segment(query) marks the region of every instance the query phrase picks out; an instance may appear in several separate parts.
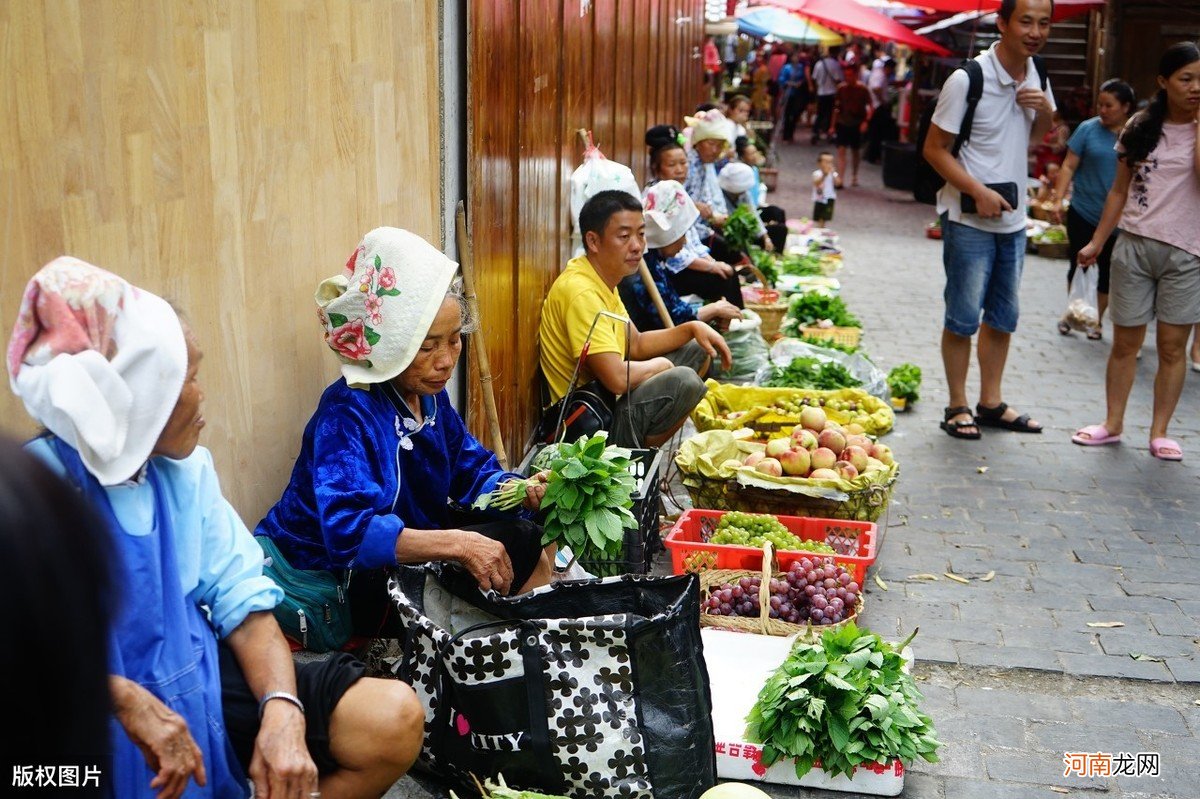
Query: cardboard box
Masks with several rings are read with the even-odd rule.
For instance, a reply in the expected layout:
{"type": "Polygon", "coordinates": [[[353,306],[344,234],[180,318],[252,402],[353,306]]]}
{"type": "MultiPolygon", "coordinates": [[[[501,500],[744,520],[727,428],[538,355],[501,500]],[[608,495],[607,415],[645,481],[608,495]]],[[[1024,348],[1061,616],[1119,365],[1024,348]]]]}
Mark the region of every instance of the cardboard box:
{"type": "MultiPolygon", "coordinates": [[[[716,746],[717,773],[719,778],[750,783],[765,782],[883,796],[897,796],[903,791],[905,765],[898,760],[886,765],[858,768],[852,779],[843,775],[832,777],[815,767],[802,778],[796,777],[794,759],[780,760],[769,768],[762,766],[760,746],[744,741],[746,718],[766,681],[787,656],[795,638],[740,633],[712,628],[702,628],[701,633],[713,698],[712,716],[716,746]]],[[[905,657],[911,663],[911,653],[906,650],[905,657]]]]}

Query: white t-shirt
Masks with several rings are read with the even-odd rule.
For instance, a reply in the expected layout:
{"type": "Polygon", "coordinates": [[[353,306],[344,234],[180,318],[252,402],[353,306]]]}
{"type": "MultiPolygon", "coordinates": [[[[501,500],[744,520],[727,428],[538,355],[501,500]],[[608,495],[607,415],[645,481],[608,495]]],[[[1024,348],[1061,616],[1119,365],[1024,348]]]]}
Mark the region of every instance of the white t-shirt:
{"type": "MultiPolygon", "coordinates": [[[[1016,104],[1016,93],[1021,87],[1040,89],[1040,78],[1032,58],[1027,59],[1025,79],[1019,85],[998,61],[994,45],[975,59],[982,65],[983,91],[975,112],[970,138],[961,149],[957,159],[972,176],[986,184],[1012,182],[1017,183],[1019,199],[1024,197],[1028,169],[1027,152],[1036,112],[1016,104]]],[[[1025,228],[1026,214],[1022,205],[993,219],[984,219],[974,214],[962,215],[960,192],[948,182],[938,193],[937,212],[947,212],[949,220],[996,233],[1010,233],[1025,228]]],[[[956,71],[945,81],[931,122],[947,133],[957,136],[965,113],[969,79],[965,69],[956,71]]],[[[1051,87],[1047,84],[1046,92],[1051,108],[1056,108],[1051,87]]]]}
{"type": "Polygon", "coordinates": [[[813,171],[812,178],[814,182],[812,195],[813,201],[823,203],[836,199],[836,191],[835,182],[838,176],[837,171],[832,171],[825,175],[819,187],[815,181],[822,177],[822,170],[818,169],[813,171]]]}
{"type": "Polygon", "coordinates": [[[885,62],[883,58],[877,58],[873,63],[867,79],[866,84],[871,94],[872,108],[877,108],[881,103],[881,98],[886,97],[887,81],[885,66],[885,62]]]}
{"type": "Polygon", "coordinates": [[[813,68],[812,76],[815,84],[817,95],[826,96],[835,94],[838,86],[844,79],[844,74],[841,66],[836,59],[826,56],[817,63],[813,68]]]}

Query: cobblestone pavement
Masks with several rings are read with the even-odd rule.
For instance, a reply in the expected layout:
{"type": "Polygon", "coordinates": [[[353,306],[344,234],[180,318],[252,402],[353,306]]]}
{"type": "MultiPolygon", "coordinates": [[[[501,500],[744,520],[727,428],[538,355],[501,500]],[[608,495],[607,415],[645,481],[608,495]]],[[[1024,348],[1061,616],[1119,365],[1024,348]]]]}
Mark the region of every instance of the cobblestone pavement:
{"type": "MultiPolygon", "coordinates": [[[[1013,339],[1005,382],[1005,400],[1046,425],[1042,436],[985,430],[982,441],[953,441],[937,428],[946,396],[938,346],[942,309],[941,243],[922,237],[934,211],[882,186],[879,167],[863,164],[860,187],[840,191],[834,224],[846,252],[842,294],[865,325],[864,345],[882,368],[913,361],[925,372],[921,399],[886,439],[903,466],[874,570],[888,590],[869,580],[864,624],[883,635],[900,637],[918,626],[915,672],[944,746],[940,763],[912,765],[903,795],[911,799],[1027,799],[1070,796],[1199,798],[1200,782],[1200,537],[1192,501],[1200,485],[1200,374],[1189,373],[1172,431],[1186,451],[1182,465],[1154,461],[1145,449],[1156,352],[1148,335],[1121,447],[1083,448],[1069,442],[1074,428],[1104,419],[1103,378],[1108,343],[1060,336],[1053,326],[1065,303],[1065,261],[1026,257],[1020,329],[1013,339]],[[1063,754],[1067,752],[1159,752],[1160,777],[1063,777],[1063,754]],[[937,582],[907,579],[920,572],[939,576],[937,582]],[[1122,627],[1088,627],[1089,622],[1122,622],[1122,627]],[[967,586],[947,578],[945,571],[967,577],[967,586]]],[[[780,189],[771,199],[795,217],[811,212],[808,178],[819,150],[796,144],[780,147],[780,189]]],[[[845,798],[852,795],[763,785],[775,797],[845,798]]],[[[391,799],[421,799],[437,795],[406,779],[386,795],[391,799]]],[[[977,370],[973,364],[969,390],[977,393],[977,370]]]]}

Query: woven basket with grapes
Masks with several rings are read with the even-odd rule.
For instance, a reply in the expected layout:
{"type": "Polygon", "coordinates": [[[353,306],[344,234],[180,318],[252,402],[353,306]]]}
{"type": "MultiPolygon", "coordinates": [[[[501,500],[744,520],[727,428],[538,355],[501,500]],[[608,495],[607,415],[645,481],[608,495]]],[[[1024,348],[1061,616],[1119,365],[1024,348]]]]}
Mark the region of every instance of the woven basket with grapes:
{"type": "Polygon", "coordinates": [[[700,572],[701,606],[700,625],[737,631],[780,636],[799,634],[809,637],[856,619],[864,608],[862,588],[845,568],[835,563],[832,557],[807,557],[795,562],[788,572],[775,570],[774,548],[768,540],[765,544],[762,571],[723,569],[700,572]]]}

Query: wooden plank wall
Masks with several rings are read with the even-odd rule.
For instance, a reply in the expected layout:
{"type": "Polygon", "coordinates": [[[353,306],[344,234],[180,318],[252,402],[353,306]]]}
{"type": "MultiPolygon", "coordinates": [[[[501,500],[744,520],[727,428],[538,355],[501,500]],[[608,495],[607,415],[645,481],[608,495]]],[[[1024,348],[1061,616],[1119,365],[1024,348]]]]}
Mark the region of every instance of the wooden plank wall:
{"type": "MultiPolygon", "coordinates": [[[[7,341],[25,281],[39,266],[62,253],[74,254],[179,302],[207,352],[201,376],[207,397],[204,442],[214,451],[226,493],[251,527],[279,496],[299,447],[301,433],[324,386],[336,376],[336,363],[322,342],[311,297],[318,280],[338,272],[363,233],[380,224],[402,225],[440,244],[440,136],[437,4],[397,0],[322,3],[287,0],[62,0],[53,3],[15,0],[0,5],[0,218],[4,220],[0,266],[0,329],[7,341]]],[[[20,436],[32,429],[18,400],[0,391],[0,428],[20,436]]]]}
{"type": "MultiPolygon", "coordinates": [[[[487,347],[505,446],[515,464],[531,433],[539,408],[537,326],[543,296],[569,257],[569,177],[582,156],[575,130],[587,127],[605,156],[630,166],[642,184],[646,178],[645,128],[658,123],[677,123],[703,99],[701,67],[697,58],[703,35],[703,0],[468,0],[468,204],[483,329],[475,338],[487,347]]],[[[487,442],[477,371],[472,360],[469,416],[473,432],[487,442]]]]}

